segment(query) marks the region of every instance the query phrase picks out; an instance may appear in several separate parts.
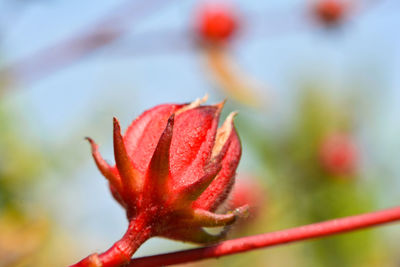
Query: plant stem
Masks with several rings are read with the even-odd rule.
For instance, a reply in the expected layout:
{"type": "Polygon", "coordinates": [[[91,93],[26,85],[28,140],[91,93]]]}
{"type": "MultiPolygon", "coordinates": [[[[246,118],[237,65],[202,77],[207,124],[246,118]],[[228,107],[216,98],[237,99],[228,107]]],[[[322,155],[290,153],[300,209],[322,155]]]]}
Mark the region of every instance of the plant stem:
{"type": "Polygon", "coordinates": [[[378,225],[380,224],[392,222],[400,220],[400,206],[390,209],[332,220],[279,231],[247,237],[230,240],[211,246],[188,250],[133,259],[128,266],[131,267],[139,267],[144,266],[148,267],[157,266],[161,266],[184,263],[219,257],[243,252],[251,250],[314,238],[332,235],[378,225]]]}
{"type": "Polygon", "coordinates": [[[114,267],[121,266],[128,263],[134,253],[145,241],[151,237],[152,233],[151,228],[145,215],[142,216],[140,215],[134,219],[130,221],[128,229],[122,238],[118,241],[109,249],[105,252],[100,254],[93,254],[75,264],[69,267],[114,267]]]}

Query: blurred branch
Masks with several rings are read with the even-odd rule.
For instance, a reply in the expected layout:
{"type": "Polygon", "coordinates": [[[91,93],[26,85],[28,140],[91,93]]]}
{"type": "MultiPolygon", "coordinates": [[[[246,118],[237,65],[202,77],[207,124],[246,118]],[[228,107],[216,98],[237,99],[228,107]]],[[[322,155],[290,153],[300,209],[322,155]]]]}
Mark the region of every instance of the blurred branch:
{"type": "Polygon", "coordinates": [[[274,232],[225,241],[213,246],[205,247],[183,251],[157,255],[132,259],[128,266],[134,267],[147,266],[145,267],[160,266],[185,263],[224,256],[272,246],[320,237],[333,235],[341,233],[374,226],[400,220],[400,206],[394,208],[337,219],[274,232]]]}
{"type": "Polygon", "coordinates": [[[191,36],[192,32],[187,29],[182,30],[170,28],[171,29],[166,28],[164,29],[159,29],[136,34],[123,39],[106,48],[103,54],[114,57],[128,57],[135,56],[133,57],[149,56],[170,55],[175,53],[190,52],[196,51],[196,43],[191,36]]]}
{"type": "Polygon", "coordinates": [[[104,17],[82,32],[71,38],[44,48],[29,56],[0,69],[0,84],[4,84],[2,93],[14,83],[13,79],[16,78],[18,83],[24,83],[33,82],[40,79],[89,55],[96,50],[113,42],[127,32],[128,29],[127,24],[147,15],[151,15],[151,12],[162,7],[171,2],[163,0],[149,0],[145,1],[127,1],[111,11],[108,15],[104,17]]]}
{"type": "Polygon", "coordinates": [[[234,63],[229,57],[224,48],[216,46],[205,47],[205,54],[208,64],[213,75],[220,87],[239,102],[252,106],[259,107],[263,102],[259,95],[253,90],[255,86],[254,85],[255,82],[250,80],[249,76],[245,76],[244,72],[236,65],[234,63]]]}

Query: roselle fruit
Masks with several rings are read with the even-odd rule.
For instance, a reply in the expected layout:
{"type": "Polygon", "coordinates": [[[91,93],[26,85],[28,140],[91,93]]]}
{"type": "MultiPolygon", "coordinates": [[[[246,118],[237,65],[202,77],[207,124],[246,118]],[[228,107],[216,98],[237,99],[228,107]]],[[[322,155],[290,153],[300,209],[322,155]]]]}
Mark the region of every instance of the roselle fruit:
{"type": "Polygon", "coordinates": [[[231,225],[239,215],[246,213],[246,205],[224,214],[216,214],[216,210],[227,197],[232,188],[236,171],[241,155],[241,144],[233,122],[235,113],[231,113],[219,129],[218,124],[223,104],[201,106],[201,100],[188,104],[169,104],[159,105],[147,111],[134,120],[122,136],[118,120],[114,118],[114,129],[113,133],[115,165],[110,165],[102,158],[94,141],[87,137],[91,145],[93,157],[98,168],[108,181],[111,193],[115,199],[125,209],[129,224],[126,234],[107,251],[101,254],[93,254],[73,266],[120,266],[126,264],[140,245],[152,236],[159,236],[177,240],[198,243],[210,243],[218,241],[224,237],[227,228],[215,236],[205,231],[203,227],[215,227],[231,225]]]}

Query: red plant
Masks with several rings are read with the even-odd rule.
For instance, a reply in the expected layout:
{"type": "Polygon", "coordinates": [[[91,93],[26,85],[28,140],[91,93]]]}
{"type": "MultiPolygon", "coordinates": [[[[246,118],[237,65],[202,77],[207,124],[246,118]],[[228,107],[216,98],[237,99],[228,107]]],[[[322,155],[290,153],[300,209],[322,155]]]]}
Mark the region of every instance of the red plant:
{"type": "Polygon", "coordinates": [[[321,163],[325,170],[331,173],[336,175],[345,174],[350,174],[354,171],[357,164],[358,152],[357,148],[352,139],[349,135],[345,134],[338,133],[334,133],[329,135],[324,138],[321,145],[319,154],[321,163]]]}
{"type": "Polygon", "coordinates": [[[246,205],[226,214],[215,214],[215,210],[226,198],[233,185],[235,173],[241,154],[241,145],[233,123],[235,113],[231,113],[219,129],[218,122],[223,103],[210,106],[200,106],[200,99],[190,104],[167,104],[157,106],[143,113],[129,127],[122,137],[119,122],[114,118],[114,144],[115,166],[108,165],[99,154],[97,145],[89,138],[94,159],[100,171],[108,180],[113,197],[125,208],[129,224],[126,234],[107,251],[101,254],[93,254],[73,266],[100,266],[105,267],[120,266],[129,262],[133,254],[142,243],[154,236],[160,236],[178,240],[199,243],[213,243],[223,238],[226,231],[222,231],[219,235],[212,235],[203,230],[203,227],[227,226],[233,223],[239,214],[246,210],[246,205]]]}
{"type": "Polygon", "coordinates": [[[206,43],[224,43],[228,41],[236,33],[238,26],[238,20],[236,15],[230,7],[224,5],[218,4],[210,4],[205,6],[200,9],[197,15],[196,25],[196,29],[199,36],[200,40],[206,43]]]}
{"type": "Polygon", "coordinates": [[[315,14],[320,21],[329,26],[332,25],[336,24],[342,20],[345,12],[346,11],[346,7],[342,0],[320,0],[315,4],[314,9],[315,14]]]}

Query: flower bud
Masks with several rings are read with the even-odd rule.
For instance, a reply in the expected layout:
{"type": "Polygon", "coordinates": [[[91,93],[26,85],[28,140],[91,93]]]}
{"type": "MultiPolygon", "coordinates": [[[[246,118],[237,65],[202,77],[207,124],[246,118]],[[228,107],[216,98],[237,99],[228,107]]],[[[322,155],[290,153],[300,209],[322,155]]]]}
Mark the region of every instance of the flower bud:
{"type": "Polygon", "coordinates": [[[341,0],[318,0],[314,7],[314,12],[317,18],[323,23],[328,26],[332,26],[338,24],[343,18],[345,14],[347,7],[343,1],[341,0]]]}
{"type": "Polygon", "coordinates": [[[97,145],[88,137],[96,165],[109,182],[110,189],[114,198],[125,208],[129,223],[128,231],[121,240],[106,252],[100,255],[94,254],[74,266],[119,266],[127,262],[138,247],[149,238],[153,236],[160,236],[178,240],[199,243],[215,242],[223,238],[226,230],[215,236],[204,231],[203,227],[212,227],[227,226],[233,223],[240,214],[246,212],[247,206],[240,207],[225,214],[218,214],[214,212],[226,198],[233,185],[237,166],[241,155],[241,145],[233,121],[235,113],[231,113],[219,129],[218,124],[223,104],[201,106],[202,99],[189,104],[170,104],[160,105],[146,111],[135,120],[122,136],[118,120],[114,117],[114,146],[115,166],[110,165],[100,156],[97,145]]]}
{"type": "Polygon", "coordinates": [[[230,7],[220,4],[210,4],[201,8],[198,13],[195,27],[200,40],[206,43],[224,43],[230,40],[237,31],[238,25],[238,19],[236,15],[230,7]]]}
{"type": "Polygon", "coordinates": [[[230,208],[236,208],[240,207],[244,205],[249,205],[249,212],[252,218],[254,218],[259,214],[261,207],[265,206],[265,202],[267,198],[266,193],[263,189],[261,184],[254,178],[249,175],[243,177],[241,176],[242,179],[237,179],[237,180],[229,198],[230,202],[230,208]]]}
{"type": "Polygon", "coordinates": [[[341,133],[334,133],[326,136],[321,142],[319,154],[320,162],[323,168],[328,172],[335,175],[340,175],[351,174],[355,170],[357,163],[358,155],[358,151],[356,146],[350,135],[345,134],[341,133]]]}

